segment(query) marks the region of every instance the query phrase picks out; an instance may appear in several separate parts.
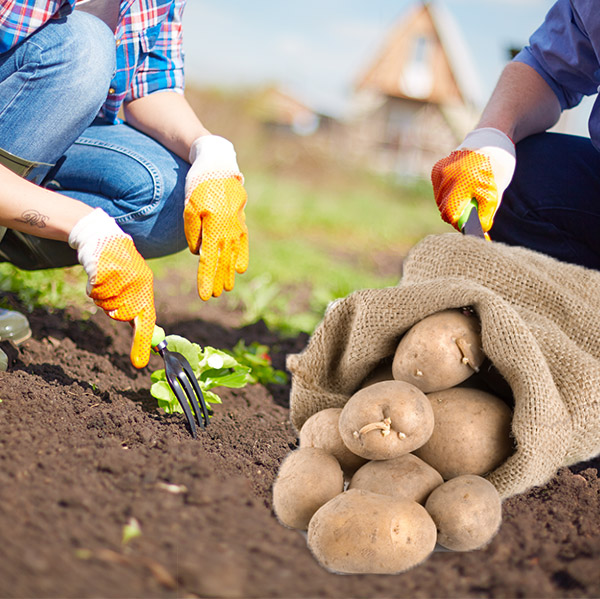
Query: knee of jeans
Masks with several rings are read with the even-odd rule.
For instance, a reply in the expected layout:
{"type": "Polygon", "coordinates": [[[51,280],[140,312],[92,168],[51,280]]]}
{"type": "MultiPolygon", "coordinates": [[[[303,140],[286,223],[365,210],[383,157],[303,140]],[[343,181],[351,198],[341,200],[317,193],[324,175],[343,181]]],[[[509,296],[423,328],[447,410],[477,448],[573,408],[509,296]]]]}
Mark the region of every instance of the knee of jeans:
{"type": "Polygon", "coordinates": [[[174,170],[164,168],[157,170],[156,165],[130,163],[126,173],[117,171],[119,179],[119,192],[113,200],[116,211],[117,221],[134,239],[139,251],[147,258],[154,258],[175,253],[187,247],[183,226],[184,183],[174,170]]]}
{"type": "Polygon", "coordinates": [[[45,37],[49,42],[47,47],[41,47],[40,61],[42,67],[48,69],[48,75],[61,85],[67,95],[74,92],[79,102],[88,102],[93,105],[104,100],[116,67],[116,45],[114,36],[107,25],[97,17],[79,11],[75,11],[66,18],[51,24],[55,29],[45,37]]]}
{"type": "Polygon", "coordinates": [[[168,172],[164,172],[152,162],[134,152],[135,153],[115,154],[118,158],[115,162],[107,162],[104,167],[110,169],[111,186],[104,192],[109,196],[124,218],[144,218],[160,209],[161,204],[172,194],[174,185],[168,172]]]}
{"type": "Polygon", "coordinates": [[[71,27],[75,33],[69,40],[67,54],[75,64],[70,65],[76,74],[77,86],[82,96],[87,93],[97,95],[103,101],[105,97],[116,67],[116,44],[114,35],[106,24],[98,18],[92,15],[75,11],[70,17],[71,21],[71,27]]]}

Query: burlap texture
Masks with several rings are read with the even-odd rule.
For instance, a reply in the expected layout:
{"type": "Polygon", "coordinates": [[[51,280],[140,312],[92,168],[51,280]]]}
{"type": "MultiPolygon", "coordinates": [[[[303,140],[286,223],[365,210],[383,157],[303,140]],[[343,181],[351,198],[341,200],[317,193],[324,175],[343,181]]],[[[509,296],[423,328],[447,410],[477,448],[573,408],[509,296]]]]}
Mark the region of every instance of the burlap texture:
{"type": "Polygon", "coordinates": [[[381,360],[392,356],[403,333],[424,317],[444,309],[473,306],[481,321],[483,350],[511,386],[515,401],[512,430],[516,444],[516,452],[488,476],[504,499],[548,481],[560,467],[590,459],[600,453],[600,272],[564,263],[533,251],[452,233],[427,237],[412,249],[404,264],[402,277],[397,287],[361,290],[331,304],[303,353],[288,356],[287,364],[293,378],[290,402],[292,424],[298,430],[309,416],[323,408],[343,406],[367,375],[381,360]]]}

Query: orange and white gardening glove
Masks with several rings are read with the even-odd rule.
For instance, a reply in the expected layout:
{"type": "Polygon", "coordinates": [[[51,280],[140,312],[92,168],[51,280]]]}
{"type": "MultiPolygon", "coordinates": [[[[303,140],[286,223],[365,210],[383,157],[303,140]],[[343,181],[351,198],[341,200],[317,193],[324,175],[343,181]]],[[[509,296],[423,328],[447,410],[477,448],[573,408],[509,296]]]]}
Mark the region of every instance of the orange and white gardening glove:
{"type": "Polygon", "coordinates": [[[189,158],[191,166],[186,178],[184,219],[185,233],[190,252],[200,255],[197,279],[198,294],[204,300],[220,296],[223,290],[230,291],[234,286],[236,272],[240,274],[247,270],[249,259],[248,232],[245,220],[244,208],[248,199],[243,185],[244,179],[238,167],[234,147],[227,139],[213,135],[199,137],[192,145],[189,158]]]}
{"type": "Polygon", "coordinates": [[[111,318],[132,323],[134,332],[130,355],[131,362],[137,368],[143,368],[149,361],[152,336],[156,319],[154,301],[152,272],[136,248],[131,237],[125,233],[111,217],[102,210],[97,208],[77,222],[69,236],[69,245],[78,251],[78,259],[88,275],[87,293],[101,309],[111,318]]]}
{"type": "Polygon", "coordinates": [[[516,160],[515,147],[511,139],[498,129],[492,128],[480,128],[470,132],[460,146],[447,157],[440,160],[434,165],[431,176],[435,199],[443,220],[453,225],[456,229],[460,230],[470,211],[465,211],[473,198],[478,202],[478,212],[483,230],[486,234],[491,229],[495,215],[500,205],[502,197],[514,174],[516,160]]]}

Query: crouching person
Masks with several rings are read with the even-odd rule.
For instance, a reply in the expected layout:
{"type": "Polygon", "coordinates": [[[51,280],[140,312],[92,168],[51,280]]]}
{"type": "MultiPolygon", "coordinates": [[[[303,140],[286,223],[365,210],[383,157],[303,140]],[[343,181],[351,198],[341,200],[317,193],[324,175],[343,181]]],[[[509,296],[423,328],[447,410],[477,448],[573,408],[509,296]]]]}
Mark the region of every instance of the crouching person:
{"type": "MultiPolygon", "coordinates": [[[[197,280],[198,294],[204,301],[234,287],[235,273],[243,273],[248,265],[248,237],[244,211],[247,197],[232,143],[208,132],[183,95],[182,17],[185,0],[157,0],[150,6],[129,0],[16,0],[0,10],[0,260],[28,270],[82,265],[88,275],[87,294],[112,318],[134,324],[131,361],[138,369],[147,365],[155,318],[152,274],[145,259],[173,254],[187,247],[199,257],[197,280]]],[[[27,318],[5,309],[0,312],[0,338],[23,342],[30,334],[27,318]]]]}

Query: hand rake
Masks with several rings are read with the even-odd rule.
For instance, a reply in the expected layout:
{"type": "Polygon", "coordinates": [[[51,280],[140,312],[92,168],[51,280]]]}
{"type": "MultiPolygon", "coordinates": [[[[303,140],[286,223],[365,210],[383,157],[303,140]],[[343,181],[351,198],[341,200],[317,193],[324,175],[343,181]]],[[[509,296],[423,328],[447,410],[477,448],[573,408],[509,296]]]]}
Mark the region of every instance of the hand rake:
{"type": "Polygon", "coordinates": [[[177,398],[186,416],[193,438],[197,438],[197,431],[196,422],[201,429],[205,429],[209,421],[209,416],[213,413],[211,409],[207,407],[204,397],[192,368],[187,359],[180,353],[168,350],[164,330],[156,325],[152,340],[152,349],[163,357],[165,365],[165,373],[169,386],[177,398]]]}

